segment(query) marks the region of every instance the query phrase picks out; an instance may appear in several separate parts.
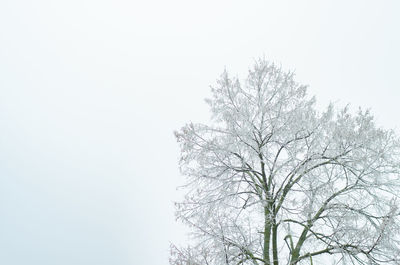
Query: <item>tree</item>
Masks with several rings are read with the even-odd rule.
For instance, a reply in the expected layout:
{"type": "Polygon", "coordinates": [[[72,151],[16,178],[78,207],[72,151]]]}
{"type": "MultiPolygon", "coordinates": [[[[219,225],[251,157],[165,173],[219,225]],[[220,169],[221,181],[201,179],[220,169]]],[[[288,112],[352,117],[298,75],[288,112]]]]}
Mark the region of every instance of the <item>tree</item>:
{"type": "Polygon", "coordinates": [[[377,128],[369,111],[360,110],[354,114],[347,107],[339,109],[331,105],[323,112],[318,112],[315,107],[315,99],[306,95],[306,87],[294,81],[294,74],[264,60],[258,60],[243,83],[224,72],[212,91],[212,98],[207,100],[212,112],[211,125],[188,124],[175,134],[181,149],[180,167],[187,180],[185,185],[186,195],[183,201],[177,204],[177,218],[192,228],[192,246],[185,248],[172,246],[170,264],[175,265],[268,264],[400,264],[399,217],[398,201],[399,193],[399,140],[393,131],[377,128]]]}

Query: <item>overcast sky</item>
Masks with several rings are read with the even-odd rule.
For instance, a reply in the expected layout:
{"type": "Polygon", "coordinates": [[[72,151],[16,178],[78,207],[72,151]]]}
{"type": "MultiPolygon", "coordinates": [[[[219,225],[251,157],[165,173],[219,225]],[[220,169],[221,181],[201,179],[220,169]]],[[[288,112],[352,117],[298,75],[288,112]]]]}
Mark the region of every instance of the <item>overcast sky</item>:
{"type": "Polygon", "coordinates": [[[188,122],[207,121],[208,111],[203,99],[208,96],[211,86],[225,68],[233,74],[244,76],[255,59],[262,56],[296,72],[298,81],[310,85],[309,93],[316,96],[320,107],[332,101],[371,109],[383,127],[400,129],[400,95],[400,1],[316,1],[219,1],[192,1],[184,0],[156,1],[100,0],[34,1],[0,0],[0,265],[168,265],[169,242],[183,242],[182,227],[174,221],[173,203],[179,196],[174,188],[183,182],[178,170],[178,148],[172,132],[188,122]]]}

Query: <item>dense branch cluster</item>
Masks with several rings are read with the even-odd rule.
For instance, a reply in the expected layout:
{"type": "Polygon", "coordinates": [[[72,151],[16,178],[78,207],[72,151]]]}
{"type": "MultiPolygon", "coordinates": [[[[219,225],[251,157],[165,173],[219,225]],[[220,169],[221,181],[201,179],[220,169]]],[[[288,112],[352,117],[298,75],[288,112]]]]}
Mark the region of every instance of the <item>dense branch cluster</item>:
{"type": "Polygon", "coordinates": [[[172,246],[171,265],[270,264],[400,264],[399,212],[397,198],[399,194],[399,141],[393,131],[384,130],[376,127],[369,111],[363,111],[353,114],[347,108],[337,109],[331,104],[324,113],[316,112],[314,99],[307,96],[306,87],[295,82],[293,74],[263,60],[258,60],[243,83],[224,72],[212,91],[212,98],[207,100],[213,114],[211,125],[188,124],[175,134],[181,148],[181,171],[187,178],[185,199],[177,205],[177,217],[192,228],[192,246],[184,248],[172,246]]]}

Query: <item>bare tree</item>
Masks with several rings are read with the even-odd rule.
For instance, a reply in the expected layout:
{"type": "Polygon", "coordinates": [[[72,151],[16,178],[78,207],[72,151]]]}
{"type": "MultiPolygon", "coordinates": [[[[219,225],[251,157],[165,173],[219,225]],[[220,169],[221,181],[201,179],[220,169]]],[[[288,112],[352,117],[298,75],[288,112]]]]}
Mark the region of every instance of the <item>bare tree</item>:
{"type": "Polygon", "coordinates": [[[338,109],[331,105],[323,113],[315,110],[315,99],[307,96],[306,87],[295,82],[293,73],[282,71],[280,67],[260,59],[249,72],[247,79],[242,83],[236,78],[230,78],[225,71],[212,90],[212,98],[207,100],[212,112],[211,125],[188,124],[175,134],[181,148],[180,170],[187,178],[185,199],[177,205],[177,217],[192,228],[192,246],[187,248],[172,247],[171,265],[269,264],[400,264],[399,217],[398,201],[399,193],[399,140],[393,131],[377,128],[370,113],[360,110],[354,115],[346,108],[338,109]]]}

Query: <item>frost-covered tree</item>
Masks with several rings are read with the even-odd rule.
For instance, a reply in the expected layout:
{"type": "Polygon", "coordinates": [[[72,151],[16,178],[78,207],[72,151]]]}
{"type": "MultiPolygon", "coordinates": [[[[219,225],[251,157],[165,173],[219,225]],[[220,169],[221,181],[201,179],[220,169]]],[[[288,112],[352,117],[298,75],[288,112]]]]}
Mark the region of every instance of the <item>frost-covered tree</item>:
{"type": "Polygon", "coordinates": [[[275,264],[400,264],[400,235],[398,199],[400,190],[399,165],[400,143],[393,131],[377,128],[370,113],[360,110],[353,115],[347,108],[339,109],[331,105],[323,112],[318,112],[315,107],[315,99],[307,96],[306,87],[297,83],[292,73],[283,71],[273,64],[260,59],[249,72],[247,79],[243,83],[224,72],[212,90],[212,98],[207,100],[212,112],[212,119],[209,125],[199,124],[188,124],[175,134],[181,149],[180,171],[186,176],[186,195],[183,201],[177,204],[177,218],[191,227],[192,246],[184,248],[172,246],[170,263],[174,265],[275,264]]]}

